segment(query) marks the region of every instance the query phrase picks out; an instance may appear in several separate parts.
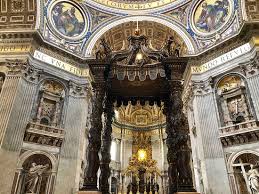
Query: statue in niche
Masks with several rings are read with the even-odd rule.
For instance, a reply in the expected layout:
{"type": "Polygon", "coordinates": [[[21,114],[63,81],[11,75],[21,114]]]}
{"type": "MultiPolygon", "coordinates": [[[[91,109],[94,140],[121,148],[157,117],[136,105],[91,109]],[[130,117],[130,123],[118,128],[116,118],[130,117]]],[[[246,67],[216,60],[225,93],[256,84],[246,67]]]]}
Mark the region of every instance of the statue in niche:
{"type": "Polygon", "coordinates": [[[36,120],[41,124],[46,125],[57,126],[60,122],[61,113],[63,102],[63,98],[64,100],[65,93],[64,89],[62,85],[54,81],[46,81],[42,86],[40,90],[40,98],[37,113],[36,120]]]}
{"type": "Polygon", "coordinates": [[[25,182],[25,193],[36,193],[37,191],[39,181],[44,171],[46,171],[49,167],[49,165],[48,164],[44,165],[37,165],[34,161],[31,165],[31,168],[30,168],[27,176],[25,182]]]}
{"type": "Polygon", "coordinates": [[[258,166],[255,167],[252,163],[250,166],[251,169],[248,172],[249,187],[250,187],[252,194],[259,194],[259,175],[258,166]]]}
{"type": "Polygon", "coordinates": [[[251,119],[252,115],[251,114],[251,109],[247,95],[245,84],[243,80],[238,76],[230,75],[232,76],[227,76],[220,81],[218,85],[218,94],[220,99],[219,102],[221,107],[222,113],[222,117],[225,125],[230,125],[245,122],[251,119]]]}
{"type": "Polygon", "coordinates": [[[234,174],[236,182],[236,191],[240,191],[237,193],[244,193],[255,194],[259,194],[259,165],[258,167],[259,158],[257,155],[250,153],[244,153],[237,157],[232,165],[233,165],[234,174]]]}
{"type": "Polygon", "coordinates": [[[236,123],[240,123],[245,121],[244,114],[245,116],[245,109],[244,104],[245,104],[244,100],[240,97],[242,96],[238,96],[234,98],[233,98],[228,101],[228,107],[230,115],[231,120],[235,122],[236,123]]]}

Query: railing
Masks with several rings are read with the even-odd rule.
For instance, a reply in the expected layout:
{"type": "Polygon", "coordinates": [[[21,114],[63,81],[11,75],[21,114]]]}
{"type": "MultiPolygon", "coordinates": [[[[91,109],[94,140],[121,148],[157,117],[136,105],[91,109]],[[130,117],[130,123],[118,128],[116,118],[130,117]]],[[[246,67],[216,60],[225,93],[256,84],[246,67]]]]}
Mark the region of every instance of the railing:
{"type": "Polygon", "coordinates": [[[39,144],[43,144],[52,146],[61,147],[61,145],[63,141],[65,135],[65,131],[62,129],[51,126],[43,125],[38,123],[34,123],[30,122],[27,127],[24,138],[25,143],[26,142],[30,142],[39,144]]]}
{"type": "Polygon", "coordinates": [[[255,129],[259,129],[259,121],[251,120],[252,121],[248,121],[246,122],[240,123],[233,125],[228,126],[220,128],[219,130],[220,137],[228,136],[237,134],[244,133],[251,131],[254,131],[255,129]]]}
{"type": "Polygon", "coordinates": [[[259,122],[254,120],[250,121],[249,121],[241,123],[234,125],[224,127],[220,128],[219,135],[219,137],[223,146],[225,147],[230,146],[247,143],[253,142],[257,142],[259,139],[259,122]]]}

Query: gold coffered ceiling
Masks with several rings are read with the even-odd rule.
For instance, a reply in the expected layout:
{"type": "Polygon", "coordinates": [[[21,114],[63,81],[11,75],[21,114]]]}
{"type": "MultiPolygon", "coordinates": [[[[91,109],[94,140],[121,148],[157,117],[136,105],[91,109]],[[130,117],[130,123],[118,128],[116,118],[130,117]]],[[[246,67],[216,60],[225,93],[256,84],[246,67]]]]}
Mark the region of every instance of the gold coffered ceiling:
{"type": "MultiPolygon", "coordinates": [[[[181,49],[180,53],[183,55],[186,53],[187,49],[184,42],[183,41],[173,30],[165,26],[155,22],[141,21],[140,23],[139,21],[140,34],[148,37],[149,43],[151,47],[158,50],[159,49],[163,46],[168,37],[173,36],[175,41],[173,47],[180,47],[181,49]]],[[[129,22],[127,23],[121,24],[113,28],[105,33],[102,38],[105,38],[110,45],[113,50],[116,51],[123,50],[128,47],[128,43],[127,38],[132,35],[134,35],[134,32],[136,28],[137,24],[136,22],[129,22]]],[[[100,39],[96,44],[93,53],[95,53],[95,51],[100,43],[100,39]]]]}
{"type": "Polygon", "coordinates": [[[116,111],[116,121],[119,123],[136,127],[145,127],[149,126],[160,125],[164,123],[165,121],[165,117],[162,112],[162,107],[160,107],[155,104],[151,106],[147,104],[143,106],[138,103],[134,106],[130,103],[126,106],[120,106],[116,111]]]}

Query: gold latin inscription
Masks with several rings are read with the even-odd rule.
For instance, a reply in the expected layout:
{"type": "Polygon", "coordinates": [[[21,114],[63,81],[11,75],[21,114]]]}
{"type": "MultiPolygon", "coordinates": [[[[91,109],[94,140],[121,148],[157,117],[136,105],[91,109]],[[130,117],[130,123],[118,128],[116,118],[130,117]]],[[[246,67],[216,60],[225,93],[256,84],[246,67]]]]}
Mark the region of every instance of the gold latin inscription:
{"type": "Polygon", "coordinates": [[[19,45],[15,44],[17,45],[0,45],[0,54],[11,53],[18,53],[29,52],[31,48],[31,45],[27,44],[28,45],[24,44],[26,45],[19,45]]]}
{"type": "Polygon", "coordinates": [[[96,2],[103,5],[114,8],[128,10],[141,10],[150,9],[163,6],[173,2],[177,0],[158,0],[153,2],[145,3],[126,3],[118,2],[110,0],[93,0],[96,2]]]}

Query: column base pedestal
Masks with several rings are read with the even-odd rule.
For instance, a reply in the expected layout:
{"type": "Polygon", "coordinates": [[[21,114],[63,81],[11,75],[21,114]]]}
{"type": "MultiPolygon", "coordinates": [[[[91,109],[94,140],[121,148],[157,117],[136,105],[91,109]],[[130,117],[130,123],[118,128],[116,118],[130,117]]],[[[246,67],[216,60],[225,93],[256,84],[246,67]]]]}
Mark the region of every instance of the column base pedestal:
{"type": "Polygon", "coordinates": [[[99,191],[79,191],[78,194],[103,194],[99,191]]]}

